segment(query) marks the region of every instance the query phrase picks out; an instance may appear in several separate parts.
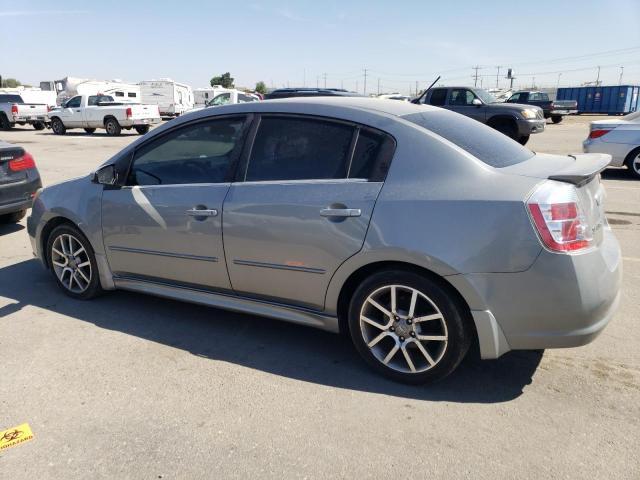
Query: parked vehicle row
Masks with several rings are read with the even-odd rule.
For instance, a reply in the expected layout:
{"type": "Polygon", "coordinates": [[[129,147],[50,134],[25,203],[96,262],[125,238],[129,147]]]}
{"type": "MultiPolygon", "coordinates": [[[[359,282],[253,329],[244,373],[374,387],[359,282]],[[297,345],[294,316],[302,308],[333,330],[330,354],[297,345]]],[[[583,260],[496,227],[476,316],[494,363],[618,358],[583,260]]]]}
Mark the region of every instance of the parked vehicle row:
{"type": "Polygon", "coordinates": [[[568,156],[537,154],[479,122],[442,109],[391,100],[328,97],[245,103],[204,109],[168,122],[126,147],[91,174],[43,189],[36,198],[27,226],[33,249],[65,294],[85,300],[107,290],[124,289],[262,315],[349,335],[364,360],[375,370],[398,381],[417,383],[438,380],[454,370],[474,343],[483,358],[496,358],[510,350],[572,347],[591,342],[607,325],[619,302],[621,256],[618,244],[604,217],[604,193],[598,173],[609,164],[609,155],[587,154],[568,156]]]}
{"type": "Polygon", "coordinates": [[[122,129],[134,129],[142,135],[148,132],[151,125],[160,123],[161,119],[157,105],[148,105],[121,103],[115,102],[113,97],[106,95],[79,95],[68,100],[61,106],[53,110],[49,114],[52,129],[55,134],[62,135],[69,129],[82,128],[88,133],[94,133],[97,128],[105,129],[107,134],[112,136],[119,135],[122,129]]]}

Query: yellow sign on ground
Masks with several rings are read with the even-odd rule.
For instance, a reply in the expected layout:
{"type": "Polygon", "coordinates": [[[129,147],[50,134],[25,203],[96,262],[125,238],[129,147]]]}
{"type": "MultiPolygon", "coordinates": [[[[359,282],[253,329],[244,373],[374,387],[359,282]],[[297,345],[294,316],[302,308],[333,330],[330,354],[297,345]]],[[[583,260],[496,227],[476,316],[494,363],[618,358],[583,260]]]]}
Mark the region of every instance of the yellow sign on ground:
{"type": "Polygon", "coordinates": [[[16,445],[33,439],[33,435],[32,431],[30,427],[27,423],[25,423],[18,426],[4,431],[0,431],[0,450],[11,447],[16,445]]]}

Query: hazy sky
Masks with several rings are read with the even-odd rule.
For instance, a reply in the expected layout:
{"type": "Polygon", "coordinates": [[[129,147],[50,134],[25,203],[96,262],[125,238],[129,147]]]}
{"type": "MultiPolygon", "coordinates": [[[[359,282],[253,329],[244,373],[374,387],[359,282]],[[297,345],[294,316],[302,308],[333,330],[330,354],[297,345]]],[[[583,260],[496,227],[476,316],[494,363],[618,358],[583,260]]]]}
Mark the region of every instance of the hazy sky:
{"type": "Polygon", "coordinates": [[[367,92],[377,91],[379,78],[382,91],[410,91],[418,80],[421,88],[441,74],[443,83],[473,84],[472,66],[481,65],[479,81],[486,87],[496,86],[496,66],[501,64],[500,87],[509,85],[503,74],[508,66],[513,67],[517,86],[531,85],[535,78],[536,86],[555,86],[559,79],[562,87],[596,80],[598,64],[601,68],[600,78],[607,84],[617,84],[621,66],[625,66],[623,83],[640,84],[640,0],[521,1],[396,1],[356,0],[219,2],[215,1],[58,1],[0,0],[0,74],[32,84],[69,76],[136,81],[167,77],[198,87],[207,85],[212,75],[230,71],[239,86],[254,86],[258,79],[275,86],[323,85],[326,72],[326,86],[363,90],[364,68],[368,69],[367,92]]]}

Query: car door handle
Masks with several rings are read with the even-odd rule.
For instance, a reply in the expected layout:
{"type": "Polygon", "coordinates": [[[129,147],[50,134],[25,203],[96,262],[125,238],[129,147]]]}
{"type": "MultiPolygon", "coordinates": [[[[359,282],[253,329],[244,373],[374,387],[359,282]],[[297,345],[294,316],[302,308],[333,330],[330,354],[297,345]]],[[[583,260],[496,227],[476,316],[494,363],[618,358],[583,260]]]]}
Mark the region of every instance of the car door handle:
{"type": "Polygon", "coordinates": [[[218,210],[216,209],[198,209],[195,208],[187,210],[186,214],[190,216],[197,217],[214,217],[218,215],[218,210]]]}
{"type": "Polygon", "coordinates": [[[361,209],[339,208],[327,208],[320,211],[320,215],[324,217],[357,217],[361,216],[361,209]]]}

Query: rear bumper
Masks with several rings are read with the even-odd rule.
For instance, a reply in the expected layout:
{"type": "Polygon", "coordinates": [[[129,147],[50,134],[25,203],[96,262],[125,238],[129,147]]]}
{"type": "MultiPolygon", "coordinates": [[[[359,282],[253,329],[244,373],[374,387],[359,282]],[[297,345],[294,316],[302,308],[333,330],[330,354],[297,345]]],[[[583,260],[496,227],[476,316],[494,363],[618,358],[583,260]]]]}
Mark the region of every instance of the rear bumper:
{"type": "Polygon", "coordinates": [[[606,142],[600,139],[586,139],[583,143],[583,151],[586,153],[602,153],[611,155],[612,159],[609,166],[618,167],[623,166],[626,158],[630,151],[635,147],[634,145],[606,142]]]}
{"type": "Polygon", "coordinates": [[[542,119],[529,119],[531,120],[520,119],[517,121],[519,133],[521,135],[529,135],[544,132],[546,122],[543,117],[542,119]]]}
{"type": "Polygon", "coordinates": [[[605,228],[603,243],[592,251],[576,255],[556,254],[543,250],[537,260],[527,271],[516,273],[497,273],[469,274],[465,276],[483,299],[495,323],[486,320],[485,332],[478,328],[483,358],[494,358],[509,350],[519,350],[576,347],[589,343],[601,333],[615,313],[619,302],[622,272],[622,263],[619,245],[612,231],[605,228]]]}
{"type": "Polygon", "coordinates": [[[126,127],[148,126],[158,124],[162,121],[160,117],[155,118],[136,119],[132,119],[121,122],[121,126],[126,127]]]}
{"type": "Polygon", "coordinates": [[[48,123],[49,119],[47,115],[19,116],[12,116],[14,123],[26,123],[31,124],[39,122],[48,123]]]}
{"type": "Polygon", "coordinates": [[[550,115],[566,115],[577,114],[578,111],[574,109],[554,109],[549,112],[550,115]]]}
{"type": "Polygon", "coordinates": [[[31,208],[33,201],[33,196],[38,189],[42,186],[39,175],[35,173],[35,177],[31,175],[27,180],[10,184],[0,185],[0,215],[8,214],[31,208]]]}

